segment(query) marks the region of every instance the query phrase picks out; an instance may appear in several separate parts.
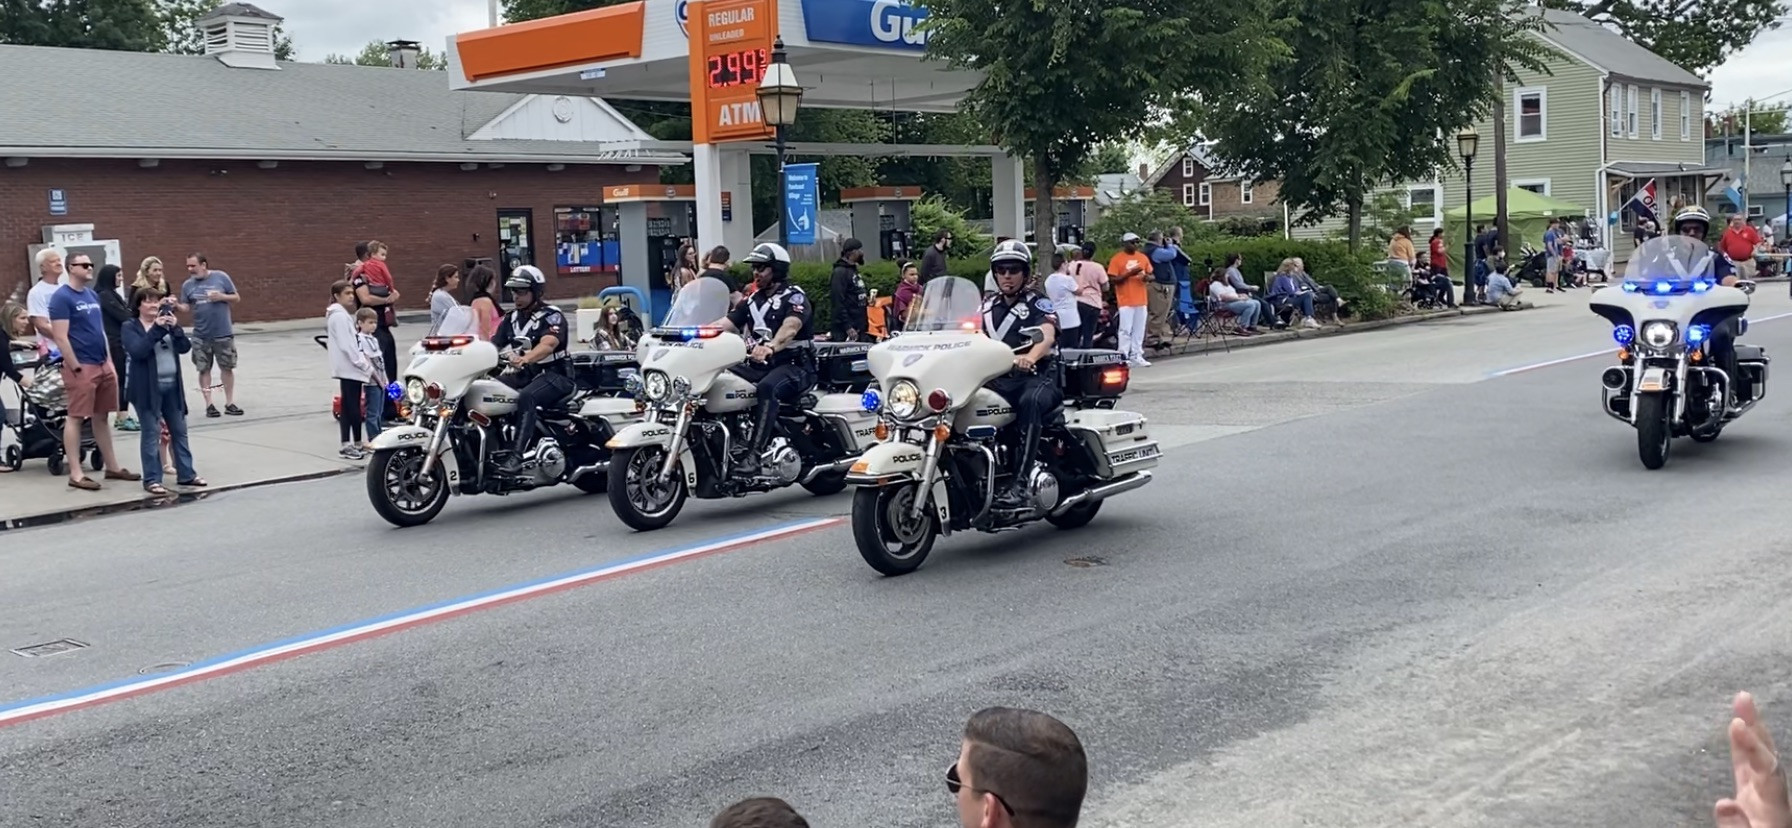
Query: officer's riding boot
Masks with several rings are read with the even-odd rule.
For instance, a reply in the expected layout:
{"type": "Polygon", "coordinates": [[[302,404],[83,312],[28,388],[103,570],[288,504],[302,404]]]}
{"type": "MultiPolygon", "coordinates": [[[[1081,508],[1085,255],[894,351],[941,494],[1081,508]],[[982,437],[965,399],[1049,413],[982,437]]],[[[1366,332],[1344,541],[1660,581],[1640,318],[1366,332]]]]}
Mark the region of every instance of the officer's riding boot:
{"type": "Polygon", "coordinates": [[[499,465],[499,470],[507,474],[515,474],[520,473],[524,455],[529,447],[539,414],[535,406],[524,399],[519,416],[515,441],[513,446],[507,457],[499,465]]]}
{"type": "Polygon", "coordinates": [[[1041,426],[1037,423],[1027,425],[1016,461],[1012,480],[1009,486],[997,495],[997,505],[1006,508],[1015,509],[1024,508],[1032,495],[1028,478],[1034,462],[1041,435],[1041,426]]]}
{"type": "Polygon", "coordinates": [[[751,442],[744,457],[735,467],[735,474],[749,477],[758,474],[761,468],[761,458],[771,439],[780,403],[776,398],[769,395],[762,395],[758,401],[751,442]]]}

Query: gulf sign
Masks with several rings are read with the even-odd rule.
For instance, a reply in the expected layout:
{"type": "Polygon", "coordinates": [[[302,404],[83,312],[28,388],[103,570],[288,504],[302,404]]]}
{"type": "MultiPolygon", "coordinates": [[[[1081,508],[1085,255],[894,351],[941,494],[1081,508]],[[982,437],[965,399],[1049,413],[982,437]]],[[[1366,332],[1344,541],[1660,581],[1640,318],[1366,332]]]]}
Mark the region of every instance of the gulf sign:
{"type": "Polygon", "coordinates": [[[802,0],[807,38],[813,42],[920,51],[925,49],[928,37],[919,25],[929,16],[927,10],[906,0],[802,0]]]}

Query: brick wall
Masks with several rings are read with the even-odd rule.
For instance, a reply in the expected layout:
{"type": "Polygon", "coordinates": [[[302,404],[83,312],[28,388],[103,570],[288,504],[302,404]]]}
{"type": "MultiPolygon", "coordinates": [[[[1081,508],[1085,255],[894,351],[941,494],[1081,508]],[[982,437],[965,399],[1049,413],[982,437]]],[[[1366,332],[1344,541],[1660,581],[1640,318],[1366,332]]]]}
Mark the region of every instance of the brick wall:
{"type": "Polygon", "coordinates": [[[25,168],[0,167],[0,297],[30,278],[27,246],[42,242],[42,225],[92,223],[96,239],[118,239],[128,273],[147,255],[163,258],[171,280],[185,278],[184,257],[203,250],[213,267],[230,273],[244,296],[235,317],[244,322],[317,316],[328,302],[328,284],[339,278],[357,240],[378,239],[393,247],[389,261],[408,309],[426,308],[428,287],[439,264],[499,255],[497,210],[531,208],[535,264],[548,273],[556,295],[588,293],[616,283],[615,275],[555,275],[553,207],[597,205],[604,185],[657,181],[657,167],[629,173],[621,166],[569,166],[557,173],[533,164],[462,172],[455,164],[390,163],[382,170],[368,170],[360,163],[284,162],[269,171],[245,161],[163,161],[158,168],[141,169],[135,160],[32,159],[25,168]],[[62,188],[68,197],[68,216],[50,216],[47,191],[62,188]]]}
{"type": "Polygon", "coordinates": [[[1247,204],[1242,201],[1242,189],[1239,181],[1214,182],[1211,186],[1212,192],[1212,211],[1215,218],[1222,218],[1230,216],[1266,216],[1280,213],[1280,207],[1275,203],[1279,192],[1278,182],[1273,181],[1257,182],[1252,189],[1252,202],[1247,204]]]}

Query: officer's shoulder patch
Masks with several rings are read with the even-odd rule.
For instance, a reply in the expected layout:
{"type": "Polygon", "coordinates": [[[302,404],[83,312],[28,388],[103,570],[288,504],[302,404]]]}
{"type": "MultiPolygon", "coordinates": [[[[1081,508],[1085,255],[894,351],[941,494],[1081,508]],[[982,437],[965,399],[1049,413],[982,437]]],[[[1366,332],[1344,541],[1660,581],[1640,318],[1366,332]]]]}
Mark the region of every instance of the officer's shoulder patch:
{"type": "Polygon", "coordinates": [[[1036,310],[1049,314],[1055,312],[1056,308],[1053,302],[1048,298],[1041,296],[1034,298],[1032,304],[1036,310]]]}

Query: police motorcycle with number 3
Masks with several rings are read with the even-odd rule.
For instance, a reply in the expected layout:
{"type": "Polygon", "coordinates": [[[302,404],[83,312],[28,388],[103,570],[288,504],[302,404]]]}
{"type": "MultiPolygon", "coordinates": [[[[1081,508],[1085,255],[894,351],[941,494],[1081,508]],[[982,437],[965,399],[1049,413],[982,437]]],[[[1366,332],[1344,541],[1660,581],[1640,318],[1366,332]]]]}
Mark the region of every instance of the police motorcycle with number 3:
{"type": "Polygon", "coordinates": [[[568,483],[590,494],[604,492],[609,454],[603,443],[618,429],[638,420],[636,401],[621,396],[622,378],[633,372],[634,353],[606,351],[572,353],[577,388],[571,396],[540,412],[540,422],[519,474],[501,474],[495,455],[510,441],[518,414],[518,391],[497,377],[508,354],[526,352],[533,343],[519,337],[503,350],[468,333],[426,337],[411,349],[412,360],[403,373],[402,386],[413,411],[410,424],[382,431],[373,441],[374,452],[366,471],[368,496],[377,513],[397,527],[426,524],[440,513],[450,495],[493,494],[502,495],[568,483]],[[596,380],[601,376],[613,377],[613,382],[596,380]]]}
{"type": "MultiPolygon", "coordinates": [[[[1080,528],[1093,520],[1105,499],[1147,485],[1162,454],[1142,415],[1114,408],[1129,381],[1129,369],[1119,351],[1063,349],[1049,367],[1064,393],[1064,404],[1046,419],[1035,457],[1023,460],[1027,498],[1020,508],[1003,508],[996,496],[1020,442],[1010,433],[1017,407],[987,386],[1014,368],[1017,349],[984,334],[980,321],[982,290],[958,276],[929,280],[901,334],[871,349],[869,365],[883,392],[867,392],[865,406],[880,413],[878,440],[850,470],[846,481],[856,489],[852,510],[853,535],[860,554],[871,567],[886,575],[905,575],[923,564],[939,536],[969,531],[1002,532],[1043,520],[1063,529],[1080,528]]],[[[1041,328],[1028,326],[1028,348],[1044,340],[1041,328]]]]}
{"type": "MultiPolygon", "coordinates": [[[[862,361],[867,345],[816,343],[823,381],[796,405],[781,408],[772,422],[757,474],[735,474],[755,440],[757,396],[755,384],[731,371],[748,357],[747,339],[716,324],[729,313],[729,292],[718,279],[698,278],[681,289],[663,323],[643,336],[639,345],[641,376],[631,386],[647,408],[642,421],[618,433],[608,444],[615,454],[610,469],[609,498],[618,518],[635,530],[650,531],[669,525],[692,495],[704,500],[737,497],[799,484],[817,496],[844,490],[846,469],[872,439],[874,416],[863,409],[860,393],[844,393],[844,383],[828,383],[829,363],[862,361]]],[[[758,340],[769,338],[770,330],[755,325],[758,340]]]]}
{"type": "Polygon", "coordinates": [[[1632,425],[1637,436],[1639,457],[1645,468],[1653,470],[1665,466],[1673,438],[1688,437],[1700,443],[1715,441],[1728,424],[1750,411],[1766,394],[1769,360],[1763,348],[1735,343],[1734,375],[1720,363],[1717,339],[1728,325],[1739,334],[1747,329],[1743,319],[1755,284],[1744,280],[1727,287],[1715,276],[1714,259],[1720,255],[1695,238],[1669,234],[1649,240],[1631,255],[1623,281],[1615,288],[1600,289],[1590,299],[1590,309],[1613,324],[1619,364],[1605,369],[1601,376],[1603,409],[1609,416],[1632,425]]]}

